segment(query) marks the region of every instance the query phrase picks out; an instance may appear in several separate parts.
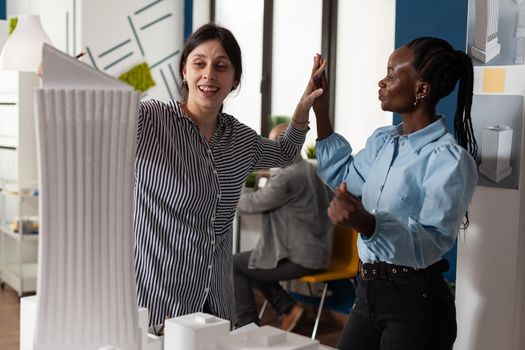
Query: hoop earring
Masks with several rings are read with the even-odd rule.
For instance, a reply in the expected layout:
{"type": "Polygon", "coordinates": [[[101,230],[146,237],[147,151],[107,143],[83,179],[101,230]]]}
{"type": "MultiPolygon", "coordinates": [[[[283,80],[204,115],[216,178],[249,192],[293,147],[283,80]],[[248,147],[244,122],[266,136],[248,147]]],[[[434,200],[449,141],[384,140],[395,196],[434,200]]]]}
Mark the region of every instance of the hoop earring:
{"type": "Polygon", "coordinates": [[[185,79],[183,79],[182,83],[183,85],[187,85],[187,80],[185,79]]]}

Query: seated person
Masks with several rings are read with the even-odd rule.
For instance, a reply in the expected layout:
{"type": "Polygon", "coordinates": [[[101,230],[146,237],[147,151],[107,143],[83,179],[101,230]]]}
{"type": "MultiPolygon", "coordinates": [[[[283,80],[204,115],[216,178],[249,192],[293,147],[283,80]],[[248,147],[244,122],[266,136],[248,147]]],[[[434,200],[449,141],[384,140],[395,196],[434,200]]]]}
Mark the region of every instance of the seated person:
{"type": "MultiPolygon", "coordinates": [[[[333,234],[333,227],[327,214],[331,193],[317,176],[315,167],[299,155],[295,162],[288,167],[271,169],[270,179],[265,186],[252,193],[242,193],[237,209],[240,214],[263,213],[263,232],[254,250],[239,253],[233,256],[234,286],[236,304],[237,328],[253,322],[259,325],[259,320],[252,288],[258,288],[281,317],[281,327],[286,330],[292,330],[298,322],[304,311],[280,285],[279,281],[294,279],[316,272],[328,266],[330,257],[333,234]]],[[[279,124],[270,131],[269,139],[277,139],[286,129],[288,124],[279,124]]]]}

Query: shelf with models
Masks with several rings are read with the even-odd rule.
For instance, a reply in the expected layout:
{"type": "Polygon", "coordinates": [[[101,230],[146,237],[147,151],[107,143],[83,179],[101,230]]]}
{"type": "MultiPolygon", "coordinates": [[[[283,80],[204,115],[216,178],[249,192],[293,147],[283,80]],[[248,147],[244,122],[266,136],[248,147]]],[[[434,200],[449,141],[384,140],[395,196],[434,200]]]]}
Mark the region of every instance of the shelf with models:
{"type": "Polygon", "coordinates": [[[6,184],[5,182],[0,184],[0,233],[17,240],[38,240],[38,231],[39,227],[38,222],[38,190],[35,185],[28,187],[24,184],[12,183],[6,184]]]}
{"type": "MultiPolygon", "coordinates": [[[[16,291],[20,297],[36,291],[38,244],[38,188],[35,181],[20,181],[4,176],[0,182],[0,271],[1,287],[6,283],[16,291]]],[[[6,174],[6,169],[13,165],[9,162],[5,162],[5,157],[4,162],[0,162],[0,167],[4,168],[2,172],[6,174]]],[[[25,174],[25,178],[34,178],[34,172],[31,176],[19,169],[18,176],[25,174]]],[[[17,159],[18,164],[23,160],[17,159]]],[[[22,156],[18,153],[17,158],[22,156]]]]}
{"type": "Polygon", "coordinates": [[[38,197],[30,194],[33,190],[7,191],[3,189],[0,193],[0,276],[2,283],[6,283],[16,290],[19,296],[36,291],[36,278],[38,250],[38,221],[37,217],[38,209],[38,197]]]}
{"type": "Polygon", "coordinates": [[[22,233],[22,234],[18,231],[14,231],[10,226],[3,224],[1,225],[0,226],[0,233],[5,235],[16,240],[38,241],[38,233],[22,233]]]}
{"type": "Polygon", "coordinates": [[[32,293],[36,291],[38,247],[38,240],[39,238],[37,234],[21,234],[13,231],[4,225],[0,226],[0,245],[1,249],[0,258],[0,277],[2,284],[6,283],[16,291],[20,297],[26,294],[32,293]]]}
{"type": "Polygon", "coordinates": [[[0,138],[0,278],[2,282],[7,283],[17,291],[19,295],[36,291],[36,269],[38,257],[38,222],[38,189],[35,121],[33,115],[33,89],[39,85],[39,80],[35,73],[8,71],[0,70],[0,138]]]}
{"type": "Polygon", "coordinates": [[[28,293],[36,292],[38,263],[25,263],[23,264],[7,264],[3,266],[2,271],[2,281],[6,283],[18,292],[18,296],[28,293]]]}
{"type": "Polygon", "coordinates": [[[3,180],[5,181],[0,181],[0,190],[3,195],[10,196],[18,197],[24,199],[26,198],[31,199],[31,198],[36,199],[38,198],[38,190],[37,183],[33,182],[23,183],[15,181],[3,180]]]}

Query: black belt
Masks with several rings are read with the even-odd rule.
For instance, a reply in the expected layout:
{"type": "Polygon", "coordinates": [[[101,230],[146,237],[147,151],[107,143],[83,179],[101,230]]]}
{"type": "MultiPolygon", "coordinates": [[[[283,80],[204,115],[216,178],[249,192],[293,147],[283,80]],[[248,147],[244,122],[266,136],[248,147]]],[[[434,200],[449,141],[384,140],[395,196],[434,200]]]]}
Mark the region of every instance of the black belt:
{"type": "Polygon", "coordinates": [[[427,278],[433,275],[437,275],[448,270],[449,266],[447,259],[443,259],[425,268],[419,269],[406,266],[391,264],[385,262],[371,263],[365,263],[359,262],[359,272],[362,279],[366,281],[384,279],[409,278],[427,278]]]}

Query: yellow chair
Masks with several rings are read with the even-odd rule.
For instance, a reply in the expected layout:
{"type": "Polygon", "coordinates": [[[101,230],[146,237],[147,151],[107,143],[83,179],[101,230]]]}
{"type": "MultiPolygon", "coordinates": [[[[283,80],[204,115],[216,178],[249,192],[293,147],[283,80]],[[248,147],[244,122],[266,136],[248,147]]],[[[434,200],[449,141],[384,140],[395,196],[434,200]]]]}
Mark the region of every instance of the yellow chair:
{"type": "Polygon", "coordinates": [[[330,264],[327,269],[315,274],[304,276],[298,280],[309,284],[314,283],[324,283],[323,290],[311,338],[315,339],[328,287],[328,282],[338,280],[348,279],[356,277],[358,272],[358,268],[359,258],[357,250],[357,239],[358,233],[351,228],[343,226],[336,226],[334,230],[334,234],[332,251],[330,264]]]}
{"type": "MultiPolygon", "coordinates": [[[[344,226],[336,226],[334,230],[333,244],[330,263],[327,269],[321,271],[315,274],[303,276],[298,280],[308,283],[310,293],[311,291],[310,283],[324,283],[323,290],[311,338],[315,339],[328,287],[328,282],[333,281],[353,278],[357,276],[359,259],[357,248],[357,239],[358,233],[351,228],[344,226]]],[[[268,301],[265,301],[259,315],[261,319],[268,301]]]]}

